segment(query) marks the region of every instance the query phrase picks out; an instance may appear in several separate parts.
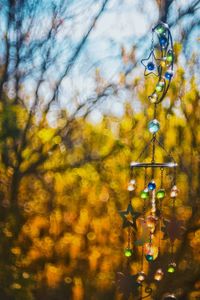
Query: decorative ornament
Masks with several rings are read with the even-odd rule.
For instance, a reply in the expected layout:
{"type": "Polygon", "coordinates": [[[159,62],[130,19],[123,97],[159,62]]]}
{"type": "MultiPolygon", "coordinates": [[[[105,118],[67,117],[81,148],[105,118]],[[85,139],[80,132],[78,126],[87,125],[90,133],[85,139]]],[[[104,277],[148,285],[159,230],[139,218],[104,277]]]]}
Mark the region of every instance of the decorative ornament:
{"type": "Polygon", "coordinates": [[[171,80],[171,79],[173,75],[173,71],[169,70],[170,71],[166,71],[165,76],[165,77],[167,80],[171,80]]]}
{"type": "Polygon", "coordinates": [[[159,74],[159,69],[158,64],[159,60],[157,59],[156,58],[153,51],[149,54],[148,58],[142,60],[141,62],[145,68],[144,75],[147,76],[151,74],[155,75],[156,76],[160,75],[159,74]]]}
{"type": "Polygon", "coordinates": [[[155,190],[156,186],[155,182],[153,179],[150,183],[149,181],[148,188],[150,191],[151,191],[155,190]]]}
{"type": "Polygon", "coordinates": [[[171,274],[175,272],[176,270],[176,263],[172,262],[173,263],[170,263],[168,267],[167,272],[171,274]]]}
{"type": "Polygon", "coordinates": [[[126,248],[124,251],[124,255],[127,257],[131,257],[133,253],[133,250],[129,248],[126,248]]]}
{"type": "Polygon", "coordinates": [[[127,187],[128,191],[130,191],[130,192],[135,190],[136,184],[135,180],[133,179],[131,179],[128,185],[128,189],[127,187]]]}
{"type": "Polygon", "coordinates": [[[163,300],[176,300],[177,299],[175,295],[173,294],[165,294],[162,299],[163,300]]]}
{"type": "Polygon", "coordinates": [[[137,296],[138,294],[138,289],[140,285],[141,284],[137,282],[138,275],[123,274],[122,272],[118,272],[117,275],[117,284],[119,291],[119,292],[123,294],[124,299],[129,299],[130,295],[137,296]]]}
{"type": "Polygon", "coordinates": [[[156,198],[159,199],[163,199],[165,196],[165,190],[163,189],[159,189],[156,193],[156,198]]]}
{"type": "Polygon", "coordinates": [[[146,276],[144,272],[142,271],[138,273],[137,282],[140,283],[141,283],[145,280],[146,276]]]}
{"type": "Polygon", "coordinates": [[[160,123],[155,119],[151,121],[150,121],[148,125],[148,130],[149,128],[150,133],[156,133],[160,128],[160,123]]]}
{"type": "Polygon", "coordinates": [[[163,23],[159,23],[154,29],[159,35],[162,34],[163,34],[167,31],[165,30],[169,28],[168,25],[169,24],[166,24],[162,22],[163,23]]]}
{"type": "Polygon", "coordinates": [[[152,41],[151,50],[148,59],[142,59],[141,62],[145,68],[144,75],[146,76],[152,74],[156,75],[158,77],[158,81],[153,92],[149,97],[150,103],[160,103],[164,98],[169,88],[172,76],[173,76],[173,65],[174,59],[173,42],[172,38],[171,33],[167,24],[161,22],[155,26],[152,30],[152,41]],[[154,40],[154,34],[158,35],[157,36],[160,47],[160,58],[156,57],[155,51],[154,40]],[[156,72],[153,71],[156,70],[156,72]],[[166,83],[165,81],[166,78],[166,83]]]}
{"type": "Polygon", "coordinates": [[[158,269],[155,274],[154,277],[154,279],[158,282],[162,280],[164,274],[162,270],[163,269],[158,269]]]}
{"type": "Polygon", "coordinates": [[[157,259],[159,252],[158,247],[154,246],[151,241],[150,242],[145,244],[144,247],[144,251],[145,257],[148,262],[151,262],[157,259]]]}
{"type": "Polygon", "coordinates": [[[184,224],[184,222],[180,220],[177,220],[174,216],[170,219],[166,219],[162,222],[164,222],[164,227],[162,227],[162,231],[164,232],[164,239],[169,238],[171,242],[173,242],[177,239],[179,239],[180,240],[185,229],[184,224]]]}
{"type": "Polygon", "coordinates": [[[147,215],[146,222],[147,226],[150,232],[153,233],[155,232],[156,227],[158,219],[158,218],[152,215],[148,216],[147,215]]]}
{"type": "Polygon", "coordinates": [[[135,212],[131,203],[129,203],[126,211],[120,211],[119,213],[123,221],[123,228],[130,227],[130,226],[134,228],[136,231],[136,222],[137,218],[142,214],[138,212],[135,212]]]}
{"type": "Polygon", "coordinates": [[[154,259],[153,260],[153,255],[151,254],[146,254],[146,256],[145,257],[148,262],[152,262],[154,259]]]}
{"type": "Polygon", "coordinates": [[[168,39],[165,34],[161,34],[159,38],[159,40],[160,44],[163,49],[167,47],[168,45],[168,39]]]}
{"type": "Polygon", "coordinates": [[[140,197],[143,199],[148,199],[149,197],[149,191],[146,187],[140,194],[140,197]]]}
{"type": "Polygon", "coordinates": [[[158,97],[157,93],[154,92],[151,96],[148,97],[150,102],[154,104],[155,103],[158,101],[158,97]]]}
{"type": "Polygon", "coordinates": [[[158,82],[156,86],[156,91],[158,92],[162,92],[164,90],[165,86],[165,82],[166,81],[162,80],[158,82]]]}
{"type": "MultiPolygon", "coordinates": [[[[128,229],[128,240],[127,247],[124,251],[124,255],[127,260],[127,273],[118,273],[117,280],[119,290],[123,295],[124,299],[128,299],[131,295],[137,299],[142,299],[152,294],[152,289],[147,286],[145,289],[146,296],[143,297],[143,293],[142,288],[147,276],[143,270],[147,269],[144,265],[148,263],[148,268],[151,268],[158,256],[161,249],[161,244],[168,237],[170,241],[170,263],[167,269],[167,273],[171,274],[176,271],[176,265],[174,261],[174,243],[176,239],[180,239],[184,230],[183,221],[176,219],[176,198],[178,195],[178,189],[176,185],[176,172],[177,164],[171,154],[164,147],[157,136],[159,134],[160,126],[157,105],[161,103],[168,91],[173,75],[174,51],[171,33],[167,24],[160,22],[152,29],[152,42],[149,57],[140,61],[145,68],[144,75],[146,76],[152,74],[158,77],[148,99],[153,108],[152,120],[148,124],[148,130],[152,135],[150,140],[144,147],[136,160],[130,164],[130,180],[128,184],[129,198],[129,203],[127,209],[119,212],[123,222],[123,228],[128,229]],[[141,212],[135,212],[132,203],[132,193],[136,187],[136,180],[134,179],[138,174],[138,169],[143,171],[144,177],[143,184],[140,179],[137,184],[140,189],[141,212]],[[130,275],[130,258],[133,254],[132,245],[140,247],[141,259],[141,263],[137,275],[130,275]],[[163,199],[169,195],[173,199],[170,202],[171,215],[166,218],[162,209],[163,202],[166,203],[163,199]],[[164,161],[157,161],[157,148],[163,151],[165,159],[164,161]],[[169,174],[172,179],[171,186],[171,192],[168,185],[165,181],[165,176],[169,174]],[[137,298],[139,286],[141,289],[140,293],[141,297],[137,298]],[[157,43],[153,43],[155,35],[157,39],[157,43]],[[143,157],[145,161],[141,161],[143,157]]],[[[162,270],[162,265],[154,274],[154,280],[158,282],[162,280],[164,274],[162,270]]],[[[168,295],[169,299],[175,299],[172,295],[168,295]]]]}
{"type": "Polygon", "coordinates": [[[169,49],[166,57],[166,59],[168,63],[172,63],[173,61],[173,50],[170,49],[170,51],[169,49]]]}
{"type": "Polygon", "coordinates": [[[170,198],[176,198],[178,195],[178,189],[176,185],[174,185],[171,190],[170,196],[172,197],[170,198]]]}

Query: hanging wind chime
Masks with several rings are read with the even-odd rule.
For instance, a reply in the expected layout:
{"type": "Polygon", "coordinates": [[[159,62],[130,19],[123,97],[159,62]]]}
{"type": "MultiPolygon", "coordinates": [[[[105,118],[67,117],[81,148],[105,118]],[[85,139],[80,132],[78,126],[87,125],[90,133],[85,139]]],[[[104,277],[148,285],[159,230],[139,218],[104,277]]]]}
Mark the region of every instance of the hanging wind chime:
{"type": "MultiPolygon", "coordinates": [[[[176,218],[176,200],[179,191],[176,185],[176,173],[177,163],[160,142],[157,136],[160,128],[160,125],[157,114],[157,105],[162,102],[169,88],[171,80],[173,76],[173,67],[174,59],[173,42],[171,33],[167,24],[160,22],[152,30],[152,41],[151,50],[149,56],[141,61],[145,68],[144,76],[153,75],[158,78],[155,88],[149,96],[149,101],[153,107],[153,118],[148,124],[148,130],[152,136],[149,143],[144,148],[135,162],[131,162],[130,167],[130,180],[128,184],[129,202],[126,210],[119,212],[123,222],[122,228],[127,231],[127,246],[123,252],[127,260],[127,265],[125,273],[117,272],[117,283],[119,290],[123,295],[123,299],[129,299],[130,295],[134,295],[140,299],[146,298],[152,294],[152,289],[145,284],[146,275],[144,269],[144,264],[152,264],[159,256],[161,249],[161,240],[165,239],[169,239],[170,245],[170,257],[167,269],[163,270],[162,265],[157,269],[154,275],[155,282],[161,281],[165,273],[171,274],[176,272],[176,263],[174,259],[174,243],[176,239],[180,239],[184,229],[183,222],[176,218]],[[130,269],[131,258],[134,252],[134,247],[140,248],[141,258],[140,268],[137,274],[132,275],[130,269]],[[162,211],[162,203],[166,197],[171,198],[171,212],[170,217],[165,218],[162,211]],[[143,208],[141,212],[136,212],[132,204],[132,199],[134,194],[138,194],[138,189],[143,208]],[[161,162],[156,162],[156,151],[157,147],[163,150],[169,161],[161,162]],[[138,172],[143,172],[144,176],[144,181],[143,186],[138,186],[136,179],[138,172]],[[166,171],[171,174],[171,188],[165,187],[165,179],[166,171]],[[140,162],[147,150],[150,150],[150,162],[140,162]],[[156,42],[153,40],[156,36],[156,42]]],[[[176,299],[175,295],[169,294],[170,299],[176,299]]]]}

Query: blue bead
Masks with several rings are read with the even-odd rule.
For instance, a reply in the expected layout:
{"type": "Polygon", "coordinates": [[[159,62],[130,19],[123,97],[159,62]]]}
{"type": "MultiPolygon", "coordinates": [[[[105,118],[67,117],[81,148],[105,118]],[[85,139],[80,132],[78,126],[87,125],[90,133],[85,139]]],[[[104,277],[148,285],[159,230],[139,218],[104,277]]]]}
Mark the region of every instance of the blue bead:
{"type": "Polygon", "coordinates": [[[153,62],[149,62],[147,65],[147,69],[151,71],[155,69],[155,66],[153,62]]]}
{"type": "Polygon", "coordinates": [[[148,125],[148,128],[151,133],[156,133],[160,128],[160,123],[155,119],[151,121],[150,121],[148,125]]]}
{"type": "Polygon", "coordinates": [[[145,257],[148,262],[154,261],[153,260],[153,255],[147,254],[145,257]]]}
{"type": "Polygon", "coordinates": [[[168,41],[166,37],[163,35],[159,38],[160,43],[162,46],[166,46],[167,45],[167,41],[168,41]]]}
{"type": "Polygon", "coordinates": [[[150,190],[154,190],[156,187],[156,185],[154,181],[151,181],[148,185],[148,189],[150,190]]]}
{"type": "Polygon", "coordinates": [[[165,78],[169,80],[172,78],[173,74],[173,72],[171,71],[167,71],[165,74],[165,78]]]}

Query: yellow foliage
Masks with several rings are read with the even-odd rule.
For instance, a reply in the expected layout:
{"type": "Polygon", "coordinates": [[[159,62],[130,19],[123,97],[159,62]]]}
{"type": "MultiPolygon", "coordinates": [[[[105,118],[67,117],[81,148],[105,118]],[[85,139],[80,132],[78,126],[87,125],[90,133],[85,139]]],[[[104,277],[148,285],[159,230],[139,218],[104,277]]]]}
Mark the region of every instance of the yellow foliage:
{"type": "Polygon", "coordinates": [[[62,278],[63,274],[63,268],[61,266],[57,266],[50,264],[46,264],[45,267],[45,273],[48,286],[52,288],[57,286],[60,282],[62,278]]]}

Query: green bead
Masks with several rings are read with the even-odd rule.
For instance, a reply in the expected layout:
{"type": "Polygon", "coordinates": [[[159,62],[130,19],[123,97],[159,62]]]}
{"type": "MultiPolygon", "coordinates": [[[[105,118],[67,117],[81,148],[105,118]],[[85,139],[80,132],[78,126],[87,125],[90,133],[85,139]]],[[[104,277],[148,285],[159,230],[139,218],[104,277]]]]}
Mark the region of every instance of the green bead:
{"type": "Polygon", "coordinates": [[[173,60],[173,53],[170,49],[167,54],[166,60],[169,62],[172,62],[173,60]]]}
{"type": "Polygon", "coordinates": [[[167,59],[168,62],[172,62],[173,58],[173,56],[168,56],[167,59]]]}
{"type": "Polygon", "coordinates": [[[174,263],[170,263],[172,264],[169,264],[167,271],[169,273],[174,273],[176,270],[176,264],[174,263]]]}
{"type": "Polygon", "coordinates": [[[159,24],[156,28],[156,32],[159,34],[163,34],[164,33],[166,29],[165,28],[162,24],[159,24]]]}
{"type": "Polygon", "coordinates": [[[164,87],[164,83],[162,82],[158,82],[158,84],[156,86],[156,90],[157,92],[161,92],[162,91],[164,87]]]}
{"type": "Polygon", "coordinates": [[[145,190],[141,191],[140,196],[142,199],[148,199],[149,195],[149,193],[148,189],[143,189],[145,190]]]}
{"type": "Polygon", "coordinates": [[[127,257],[128,257],[132,256],[133,252],[132,249],[128,248],[127,247],[124,251],[124,255],[127,257]]]}
{"type": "Polygon", "coordinates": [[[175,268],[171,266],[171,267],[168,268],[168,273],[174,273],[175,272],[175,268]]]}
{"type": "Polygon", "coordinates": [[[156,87],[156,91],[159,92],[161,92],[162,91],[162,87],[158,85],[156,87]]]}
{"type": "Polygon", "coordinates": [[[165,190],[163,189],[159,189],[156,194],[157,199],[163,199],[165,196],[165,190]]]}
{"type": "Polygon", "coordinates": [[[147,254],[145,257],[148,262],[154,261],[153,260],[153,255],[147,254]]]}

